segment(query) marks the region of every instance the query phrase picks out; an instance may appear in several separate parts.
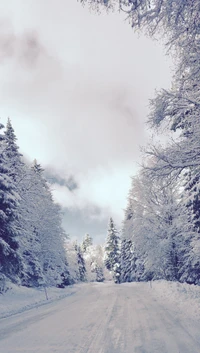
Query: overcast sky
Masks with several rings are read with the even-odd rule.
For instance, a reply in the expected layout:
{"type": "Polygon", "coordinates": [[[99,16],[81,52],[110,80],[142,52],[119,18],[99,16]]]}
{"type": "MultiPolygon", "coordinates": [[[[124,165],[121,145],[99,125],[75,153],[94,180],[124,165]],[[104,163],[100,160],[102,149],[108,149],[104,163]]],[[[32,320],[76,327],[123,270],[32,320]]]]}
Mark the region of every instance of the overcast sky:
{"type": "Polygon", "coordinates": [[[140,155],[139,147],[146,143],[149,133],[145,124],[148,112],[148,100],[154,96],[155,89],[168,88],[171,80],[170,59],[164,56],[164,50],[160,44],[135,33],[123,16],[116,13],[98,15],[81,6],[76,0],[8,0],[0,0],[0,114],[3,124],[10,115],[22,153],[30,160],[36,159],[56,177],[57,183],[53,186],[55,199],[61,204],[64,210],[64,228],[73,237],[81,237],[88,231],[98,243],[105,238],[108,219],[112,215],[119,228],[123,217],[123,210],[126,205],[126,199],[130,184],[130,175],[135,175],[140,155]],[[74,186],[70,188],[64,183],[59,183],[59,178],[68,180],[70,176],[74,186]]]}

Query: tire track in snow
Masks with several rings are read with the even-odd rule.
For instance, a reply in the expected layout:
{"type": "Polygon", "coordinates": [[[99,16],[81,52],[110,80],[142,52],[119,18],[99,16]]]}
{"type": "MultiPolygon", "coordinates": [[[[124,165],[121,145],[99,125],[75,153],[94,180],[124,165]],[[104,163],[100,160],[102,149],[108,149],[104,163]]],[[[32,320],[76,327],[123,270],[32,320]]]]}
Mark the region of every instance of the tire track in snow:
{"type": "Polygon", "coordinates": [[[113,310],[114,310],[117,297],[115,297],[113,301],[111,303],[109,302],[105,309],[105,311],[101,309],[101,315],[97,320],[97,322],[92,329],[90,333],[86,338],[80,349],[77,353],[93,353],[97,352],[100,353],[104,353],[104,347],[102,346],[103,338],[109,322],[112,315],[113,310]]]}

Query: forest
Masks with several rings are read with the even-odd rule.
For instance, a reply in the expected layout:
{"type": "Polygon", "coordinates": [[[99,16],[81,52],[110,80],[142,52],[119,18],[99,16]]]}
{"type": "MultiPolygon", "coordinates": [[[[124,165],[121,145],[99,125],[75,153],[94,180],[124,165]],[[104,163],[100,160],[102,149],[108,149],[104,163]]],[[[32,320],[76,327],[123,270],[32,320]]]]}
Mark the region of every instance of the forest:
{"type": "Polygon", "coordinates": [[[199,88],[200,76],[200,23],[199,19],[200,5],[198,0],[187,1],[183,0],[89,0],[83,0],[82,3],[87,3],[94,11],[120,11],[124,13],[132,28],[138,32],[142,32],[154,39],[165,41],[166,54],[173,56],[175,63],[175,69],[171,89],[157,92],[156,98],[150,101],[150,112],[147,123],[153,134],[165,133],[169,132],[168,144],[152,143],[143,148],[142,163],[138,175],[132,178],[132,185],[129,194],[121,238],[121,281],[164,279],[190,283],[200,284],[200,167],[200,129],[199,125],[200,107],[200,92],[199,88]]]}
{"type": "Polygon", "coordinates": [[[28,287],[41,287],[54,286],[63,288],[67,285],[82,281],[103,281],[103,251],[100,245],[94,246],[92,238],[87,234],[83,240],[82,244],[70,241],[62,226],[62,211],[60,206],[54,201],[50,184],[46,179],[41,165],[34,160],[32,164],[26,162],[22,155],[20,154],[16,136],[9,117],[5,128],[1,123],[0,148],[0,188],[1,192],[0,205],[0,293],[8,289],[9,283],[13,283],[28,287]]]}

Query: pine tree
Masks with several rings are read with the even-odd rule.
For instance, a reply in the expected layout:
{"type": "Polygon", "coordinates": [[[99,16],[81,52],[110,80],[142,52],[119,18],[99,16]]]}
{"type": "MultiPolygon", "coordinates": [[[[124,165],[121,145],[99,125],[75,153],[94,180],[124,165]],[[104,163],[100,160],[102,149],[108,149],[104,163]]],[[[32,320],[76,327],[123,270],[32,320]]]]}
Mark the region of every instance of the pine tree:
{"type": "MultiPolygon", "coordinates": [[[[17,252],[18,246],[19,248],[18,239],[19,231],[16,226],[16,221],[18,217],[17,209],[19,202],[19,196],[16,190],[16,185],[14,181],[11,176],[11,170],[8,163],[6,151],[7,145],[6,135],[0,134],[0,268],[1,272],[14,281],[16,281],[20,273],[21,269],[21,260],[19,255],[17,252]]],[[[5,128],[1,123],[0,128],[1,129],[5,128]]]]}
{"type": "Polygon", "coordinates": [[[136,260],[134,251],[133,246],[132,240],[130,239],[123,238],[121,244],[121,282],[131,282],[135,280],[136,279],[135,276],[135,260],[136,260]]]}
{"type": "Polygon", "coordinates": [[[121,281],[124,282],[131,282],[137,279],[135,274],[136,268],[135,263],[136,259],[136,255],[134,250],[133,237],[134,212],[133,197],[132,190],[129,191],[128,200],[128,204],[125,210],[125,218],[123,224],[122,236],[121,247],[121,281]]]}
{"type": "Polygon", "coordinates": [[[82,246],[83,252],[87,252],[87,249],[91,246],[93,245],[93,241],[92,237],[88,234],[86,234],[83,240],[82,246]]]}
{"type": "Polygon", "coordinates": [[[17,139],[10,119],[8,118],[5,131],[5,140],[6,146],[5,153],[7,161],[7,163],[9,167],[9,174],[16,183],[17,181],[17,185],[23,177],[23,170],[24,164],[22,160],[22,154],[20,154],[18,145],[16,144],[17,139]]]}
{"type": "Polygon", "coordinates": [[[45,275],[46,283],[50,285],[57,285],[63,282],[61,276],[66,270],[66,254],[64,248],[64,236],[65,234],[61,224],[62,223],[60,206],[53,201],[53,198],[48,184],[43,176],[43,170],[35,159],[32,169],[33,173],[34,189],[35,193],[34,198],[35,203],[34,216],[35,217],[34,224],[36,228],[40,242],[41,250],[40,260],[43,265],[43,270],[45,275]]]}
{"type": "Polygon", "coordinates": [[[86,281],[86,272],[85,263],[83,255],[81,248],[81,246],[76,243],[75,244],[75,248],[77,255],[77,259],[79,275],[79,281],[83,282],[86,281]]]}
{"type": "Polygon", "coordinates": [[[105,278],[104,279],[104,274],[103,267],[99,265],[96,263],[95,262],[95,266],[94,270],[96,274],[96,281],[99,282],[103,282],[105,278]]]}
{"type": "Polygon", "coordinates": [[[95,255],[94,268],[96,275],[96,281],[99,282],[103,282],[105,278],[104,274],[105,264],[104,266],[103,255],[104,255],[102,246],[101,245],[97,245],[95,248],[95,255]]]}
{"type": "Polygon", "coordinates": [[[110,218],[108,231],[105,249],[105,265],[107,269],[113,273],[113,278],[115,282],[119,282],[120,280],[120,251],[119,242],[120,238],[119,237],[112,218],[110,218]]]}
{"type": "Polygon", "coordinates": [[[76,242],[72,242],[68,240],[68,241],[65,242],[65,248],[67,256],[67,260],[69,275],[69,279],[71,284],[76,283],[80,281],[80,276],[78,262],[78,258],[76,249],[77,244],[76,242]]]}
{"type": "Polygon", "coordinates": [[[39,234],[38,229],[38,215],[37,217],[39,211],[37,206],[38,192],[37,184],[35,182],[33,170],[26,164],[23,168],[24,172],[18,186],[20,197],[19,207],[18,208],[20,216],[18,221],[20,229],[19,246],[19,252],[23,260],[22,265],[21,280],[21,284],[28,287],[37,287],[41,285],[45,282],[44,278],[43,267],[41,259],[41,243],[39,234]]]}
{"type": "Polygon", "coordinates": [[[17,193],[19,194],[19,200],[17,209],[18,213],[18,216],[14,223],[15,228],[18,229],[19,236],[18,239],[18,254],[21,258],[21,269],[20,278],[22,285],[31,286],[36,286],[42,283],[43,279],[41,267],[39,263],[38,257],[41,250],[37,233],[35,228],[29,220],[31,211],[30,206],[30,193],[26,195],[31,183],[30,181],[31,177],[28,168],[23,161],[17,143],[17,139],[10,119],[8,119],[5,131],[5,153],[7,164],[9,167],[9,175],[15,185],[17,193]]]}

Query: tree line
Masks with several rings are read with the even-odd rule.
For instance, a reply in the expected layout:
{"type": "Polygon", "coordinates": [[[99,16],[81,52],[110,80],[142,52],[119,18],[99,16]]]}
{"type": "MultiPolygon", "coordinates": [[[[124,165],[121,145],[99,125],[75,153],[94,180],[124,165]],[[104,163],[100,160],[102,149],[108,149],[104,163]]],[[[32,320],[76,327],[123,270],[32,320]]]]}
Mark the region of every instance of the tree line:
{"type": "Polygon", "coordinates": [[[1,132],[0,137],[0,292],[6,290],[7,281],[28,287],[53,286],[61,287],[81,281],[102,281],[104,278],[103,251],[101,247],[92,245],[92,239],[88,234],[84,239],[82,244],[70,241],[65,232],[62,226],[62,214],[60,206],[54,201],[50,185],[45,178],[45,171],[35,159],[32,164],[26,162],[19,150],[15,133],[12,124],[9,118],[6,125],[0,124],[0,128],[1,132]]]}
{"type": "Polygon", "coordinates": [[[132,179],[132,184],[128,199],[128,204],[126,209],[121,242],[121,281],[144,280],[162,278],[184,282],[200,284],[200,126],[199,122],[200,110],[200,91],[199,87],[200,77],[200,0],[185,1],[170,0],[81,0],[82,3],[88,3],[94,9],[100,11],[104,8],[109,11],[117,9],[125,14],[131,25],[135,30],[142,31],[150,37],[164,41],[167,53],[173,55],[175,63],[175,69],[171,89],[167,90],[162,89],[150,103],[151,111],[147,122],[154,134],[162,133],[163,129],[175,136],[169,140],[167,145],[153,143],[144,149],[143,164],[137,176],[132,179]]]}
{"type": "Polygon", "coordinates": [[[27,286],[56,285],[69,282],[69,274],[66,256],[63,244],[64,238],[64,233],[61,223],[61,211],[59,205],[54,202],[49,185],[44,177],[44,171],[35,159],[31,165],[25,162],[22,155],[20,154],[16,136],[9,118],[5,128],[1,123],[0,146],[0,262],[1,280],[5,277],[13,282],[27,286]]]}

